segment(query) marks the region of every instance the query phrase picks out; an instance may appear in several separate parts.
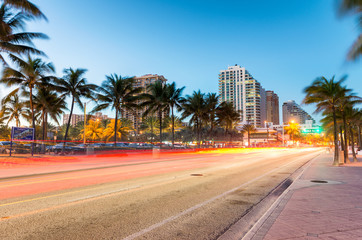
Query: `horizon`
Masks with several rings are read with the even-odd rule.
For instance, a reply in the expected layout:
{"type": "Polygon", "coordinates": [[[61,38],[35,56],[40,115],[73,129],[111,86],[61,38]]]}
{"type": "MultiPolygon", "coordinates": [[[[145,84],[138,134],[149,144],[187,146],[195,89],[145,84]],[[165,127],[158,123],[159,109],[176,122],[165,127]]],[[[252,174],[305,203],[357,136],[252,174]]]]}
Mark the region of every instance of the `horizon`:
{"type": "MultiPolygon", "coordinates": [[[[53,62],[57,71],[57,76],[62,76],[62,70],[69,67],[89,69],[85,76],[89,82],[100,85],[107,75],[115,73],[125,76],[141,76],[147,74],[163,75],[170,82],[176,82],[178,87],[185,86],[185,95],[198,90],[218,93],[218,72],[236,64],[246,68],[265,90],[274,91],[279,97],[280,116],[282,116],[282,103],[293,99],[318,122],[321,116],[313,114],[314,106],[307,106],[300,104],[304,96],[303,89],[319,76],[331,77],[335,74],[337,79],[345,74],[349,75],[345,84],[360,96],[362,91],[360,83],[362,72],[359,61],[352,63],[346,63],[346,54],[351,44],[357,36],[356,22],[353,17],[338,19],[334,4],[321,1],[303,1],[291,2],[283,0],[271,3],[265,0],[262,5],[245,1],[228,1],[222,5],[215,1],[166,1],[158,0],[151,3],[143,0],[128,2],[109,1],[107,5],[99,5],[96,1],[74,2],[67,0],[60,2],[42,2],[38,0],[33,2],[44,12],[49,21],[38,20],[29,23],[27,30],[43,32],[49,36],[50,40],[35,40],[36,47],[45,52],[49,57],[44,60],[53,62]]],[[[2,85],[0,92],[3,97],[7,90],[2,85]]],[[[114,115],[113,111],[102,111],[109,116],[114,115]]],[[[83,111],[75,107],[74,115],[83,111]]]]}

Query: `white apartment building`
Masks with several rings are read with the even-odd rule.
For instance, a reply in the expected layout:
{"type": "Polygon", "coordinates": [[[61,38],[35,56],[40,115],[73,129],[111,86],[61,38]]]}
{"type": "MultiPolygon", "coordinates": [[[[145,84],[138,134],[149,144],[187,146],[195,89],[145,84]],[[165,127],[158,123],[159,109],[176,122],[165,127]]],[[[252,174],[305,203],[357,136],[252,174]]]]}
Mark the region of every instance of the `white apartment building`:
{"type": "Polygon", "coordinates": [[[262,127],[266,118],[266,93],[264,88],[262,88],[260,83],[252,77],[252,76],[244,67],[240,67],[239,65],[228,67],[228,69],[220,71],[219,76],[219,98],[221,102],[226,101],[233,102],[235,109],[242,112],[242,117],[241,121],[245,122],[249,122],[257,127],[262,127]]]}

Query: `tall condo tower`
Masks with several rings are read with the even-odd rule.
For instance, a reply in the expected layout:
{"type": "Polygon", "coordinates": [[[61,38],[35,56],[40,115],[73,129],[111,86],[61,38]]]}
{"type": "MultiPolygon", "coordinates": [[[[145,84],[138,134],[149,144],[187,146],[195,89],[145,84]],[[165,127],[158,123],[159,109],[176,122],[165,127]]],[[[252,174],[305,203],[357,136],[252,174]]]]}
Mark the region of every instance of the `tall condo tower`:
{"type": "Polygon", "coordinates": [[[293,100],[289,100],[285,102],[284,102],[282,106],[283,114],[283,122],[284,124],[288,124],[289,122],[293,121],[299,124],[303,124],[307,121],[305,120],[311,120],[314,122],[315,122],[313,118],[304,110],[293,100]]]}
{"type": "Polygon", "coordinates": [[[266,96],[265,89],[262,88],[260,83],[252,77],[252,75],[243,67],[236,65],[234,66],[228,67],[228,69],[220,71],[219,76],[219,99],[221,102],[225,101],[232,102],[236,110],[241,111],[242,121],[250,123],[257,127],[262,127],[266,118],[266,96]]]}
{"type": "Polygon", "coordinates": [[[279,125],[279,98],[277,94],[272,91],[266,91],[266,114],[267,112],[266,120],[267,122],[271,122],[275,125],[279,125]]]}

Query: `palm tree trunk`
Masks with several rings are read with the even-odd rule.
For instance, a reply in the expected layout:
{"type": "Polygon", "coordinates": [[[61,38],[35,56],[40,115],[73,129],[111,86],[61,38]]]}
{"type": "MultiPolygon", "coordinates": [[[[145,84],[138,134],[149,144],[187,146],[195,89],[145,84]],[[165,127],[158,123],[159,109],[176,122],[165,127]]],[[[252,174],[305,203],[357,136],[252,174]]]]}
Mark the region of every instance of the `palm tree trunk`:
{"type": "Polygon", "coordinates": [[[36,130],[35,127],[35,120],[34,109],[32,97],[33,96],[32,93],[32,88],[31,86],[29,91],[30,95],[30,104],[32,116],[32,125],[34,129],[34,138],[36,137],[35,130],[36,130]]]}
{"type": "Polygon", "coordinates": [[[71,121],[72,113],[73,113],[74,103],[74,96],[72,99],[72,102],[70,114],[69,116],[67,125],[65,134],[63,143],[63,147],[62,151],[63,153],[65,149],[65,145],[67,138],[69,129],[71,121]]]}
{"type": "Polygon", "coordinates": [[[348,126],[347,126],[345,113],[342,111],[343,122],[344,128],[344,142],[345,140],[344,144],[345,148],[344,155],[344,163],[350,163],[349,156],[348,158],[349,147],[347,142],[348,138],[347,136],[348,126]]]}
{"type": "Polygon", "coordinates": [[[30,98],[30,104],[32,115],[32,124],[34,133],[34,137],[32,145],[32,154],[33,156],[34,145],[36,138],[36,129],[35,122],[34,109],[32,95],[33,97],[32,92],[32,87],[29,88],[30,98]]]}
{"type": "Polygon", "coordinates": [[[48,126],[47,125],[48,113],[45,113],[45,140],[49,139],[48,138],[47,133],[48,126]]]}
{"type": "Polygon", "coordinates": [[[335,144],[334,158],[333,165],[338,166],[339,164],[339,156],[338,141],[337,128],[336,115],[335,108],[333,105],[332,109],[333,111],[333,115],[334,131],[334,146],[335,144]]]}
{"type": "Polygon", "coordinates": [[[118,110],[116,109],[115,119],[115,123],[114,130],[115,131],[114,136],[114,147],[116,147],[117,139],[117,129],[118,115],[118,110]]]}
{"type": "Polygon", "coordinates": [[[251,144],[250,141],[250,130],[248,130],[248,147],[250,148],[251,147],[250,144],[251,144]]]}
{"type": "Polygon", "coordinates": [[[356,151],[355,153],[354,142],[353,129],[351,125],[349,129],[350,131],[351,143],[352,147],[353,161],[356,162],[357,162],[356,151]]]}
{"type": "Polygon", "coordinates": [[[362,142],[361,133],[361,129],[360,125],[357,126],[358,136],[358,142],[359,150],[362,150],[362,142]]]}
{"type": "Polygon", "coordinates": [[[162,112],[160,109],[159,114],[159,122],[160,132],[159,130],[160,134],[160,148],[162,148],[162,112]]]}
{"type": "Polygon", "coordinates": [[[46,140],[45,139],[45,114],[43,109],[42,114],[42,141],[46,140]]]}
{"type": "Polygon", "coordinates": [[[44,155],[45,151],[45,147],[44,143],[45,137],[45,123],[46,125],[45,120],[45,113],[43,109],[42,114],[42,141],[43,141],[41,146],[41,150],[44,155]]]}
{"type": "Polygon", "coordinates": [[[172,106],[171,109],[171,113],[172,117],[171,115],[172,121],[172,148],[174,148],[174,110],[172,106]]]}
{"type": "Polygon", "coordinates": [[[153,127],[154,123],[153,121],[153,117],[151,117],[151,142],[153,145],[154,137],[154,131],[153,127]]]}
{"type": "Polygon", "coordinates": [[[344,147],[344,142],[343,135],[342,126],[339,126],[340,134],[339,132],[340,136],[340,141],[341,149],[343,152],[345,148],[344,147]]]}

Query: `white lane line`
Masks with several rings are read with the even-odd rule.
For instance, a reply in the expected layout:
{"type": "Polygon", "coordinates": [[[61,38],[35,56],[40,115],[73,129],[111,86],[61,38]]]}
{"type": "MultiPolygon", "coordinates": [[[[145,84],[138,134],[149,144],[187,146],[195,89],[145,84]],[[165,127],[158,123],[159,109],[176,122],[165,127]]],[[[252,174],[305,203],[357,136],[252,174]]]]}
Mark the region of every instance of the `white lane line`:
{"type": "Polygon", "coordinates": [[[227,195],[239,189],[260,179],[272,173],[281,169],[298,161],[300,161],[301,158],[305,158],[307,156],[304,156],[277,168],[263,174],[251,180],[223,193],[203,202],[185,210],[176,215],[170,217],[162,221],[140,231],[130,235],[123,239],[126,240],[131,240],[143,235],[165,224],[175,220],[180,217],[189,213],[210,203],[227,195]]]}
{"type": "Polygon", "coordinates": [[[101,196],[108,195],[115,193],[118,193],[135,189],[143,187],[140,185],[136,185],[138,186],[127,187],[129,188],[123,188],[111,191],[95,194],[90,195],[74,199],[69,200],[66,202],[74,202],[83,200],[88,199],[89,199],[101,196]]]}

